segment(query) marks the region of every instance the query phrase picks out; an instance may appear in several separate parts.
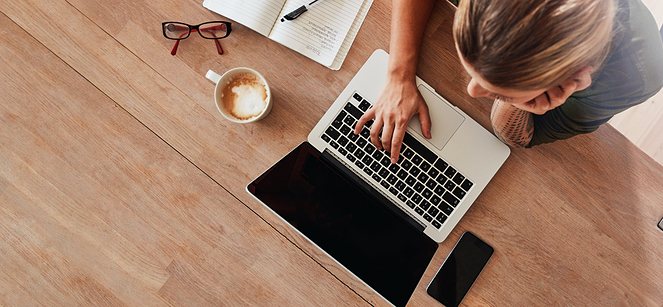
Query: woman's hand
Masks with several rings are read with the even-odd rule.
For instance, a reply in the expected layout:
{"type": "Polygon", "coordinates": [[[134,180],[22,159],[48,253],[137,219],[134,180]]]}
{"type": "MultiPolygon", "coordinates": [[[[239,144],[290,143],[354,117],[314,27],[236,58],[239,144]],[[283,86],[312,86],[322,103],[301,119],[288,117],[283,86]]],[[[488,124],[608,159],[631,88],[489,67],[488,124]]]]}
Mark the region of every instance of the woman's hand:
{"type": "Polygon", "coordinates": [[[362,128],[369,120],[374,119],[371,129],[370,137],[373,144],[379,149],[386,149],[390,154],[392,163],[397,163],[403,139],[407,129],[409,121],[414,114],[418,114],[422,129],[423,135],[427,138],[431,138],[430,130],[431,124],[428,108],[419,91],[418,90],[414,78],[408,81],[391,79],[387,83],[376,103],[361,118],[356,125],[354,133],[359,134],[362,128]]]}
{"type": "Polygon", "coordinates": [[[556,108],[564,103],[573,93],[586,89],[592,83],[591,74],[592,69],[590,67],[586,67],[575,75],[574,77],[570,78],[562,84],[547,90],[546,92],[527,102],[520,104],[513,104],[513,106],[522,110],[535,114],[542,115],[548,111],[556,108]]]}

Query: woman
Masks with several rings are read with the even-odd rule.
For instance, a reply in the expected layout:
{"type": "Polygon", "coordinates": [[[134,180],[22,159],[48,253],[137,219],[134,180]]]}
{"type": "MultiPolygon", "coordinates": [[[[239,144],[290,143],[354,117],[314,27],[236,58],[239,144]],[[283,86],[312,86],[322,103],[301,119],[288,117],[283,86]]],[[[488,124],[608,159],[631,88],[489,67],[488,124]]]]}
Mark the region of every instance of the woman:
{"type": "MultiPolygon", "coordinates": [[[[500,0],[461,0],[454,21],[453,34],[461,63],[471,78],[466,90],[471,97],[489,97],[495,99],[491,113],[491,122],[496,135],[506,144],[516,147],[528,147],[594,131],[616,114],[642,102],[656,93],[663,85],[663,46],[654,19],[640,0],[550,0],[524,1],[500,0]]],[[[396,163],[408,122],[414,114],[418,114],[424,136],[429,139],[431,123],[427,107],[416,87],[415,77],[420,45],[429,14],[434,4],[432,0],[394,0],[393,5],[388,82],[376,104],[359,120],[356,131],[372,118],[376,120],[371,129],[371,142],[392,153],[392,162],[396,163]]]]}

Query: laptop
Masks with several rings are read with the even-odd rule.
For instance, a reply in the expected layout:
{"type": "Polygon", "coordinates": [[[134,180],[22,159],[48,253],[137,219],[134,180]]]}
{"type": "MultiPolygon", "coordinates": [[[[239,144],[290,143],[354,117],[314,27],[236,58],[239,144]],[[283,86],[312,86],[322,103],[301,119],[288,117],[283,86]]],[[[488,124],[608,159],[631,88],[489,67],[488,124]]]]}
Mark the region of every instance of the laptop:
{"type": "Polygon", "coordinates": [[[510,154],[510,149],[475,121],[436,93],[429,85],[417,78],[418,89],[428,105],[432,122],[432,140],[423,138],[416,116],[410,123],[402,147],[398,163],[391,164],[389,156],[371,144],[368,126],[358,135],[354,135],[353,129],[358,120],[378,98],[386,82],[388,55],[384,50],[376,50],[308,135],[308,139],[247,186],[247,190],[274,213],[385,299],[395,305],[405,305],[414,291],[440,243],[448,236],[510,154]]]}

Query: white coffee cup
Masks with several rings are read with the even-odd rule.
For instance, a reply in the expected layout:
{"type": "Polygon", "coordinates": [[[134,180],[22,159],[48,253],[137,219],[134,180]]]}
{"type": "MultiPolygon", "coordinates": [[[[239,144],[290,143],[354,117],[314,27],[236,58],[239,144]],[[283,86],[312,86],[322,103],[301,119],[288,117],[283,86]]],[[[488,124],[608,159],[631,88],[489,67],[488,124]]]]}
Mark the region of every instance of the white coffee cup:
{"type": "Polygon", "coordinates": [[[262,74],[250,68],[244,67],[238,67],[226,71],[222,76],[211,70],[206,73],[206,78],[216,84],[215,86],[214,101],[218,111],[227,119],[232,122],[239,123],[251,123],[259,120],[267,116],[271,110],[272,106],[271,92],[268,84],[262,74]],[[264,85],[266,93],[265,106],[260,113],[247,119],[241,119],[236,117],[227,110],[223,104],[222,98],[224,86],[225,87],[240,74],[247,74],[255,76],[262,85],[264,85]]]}

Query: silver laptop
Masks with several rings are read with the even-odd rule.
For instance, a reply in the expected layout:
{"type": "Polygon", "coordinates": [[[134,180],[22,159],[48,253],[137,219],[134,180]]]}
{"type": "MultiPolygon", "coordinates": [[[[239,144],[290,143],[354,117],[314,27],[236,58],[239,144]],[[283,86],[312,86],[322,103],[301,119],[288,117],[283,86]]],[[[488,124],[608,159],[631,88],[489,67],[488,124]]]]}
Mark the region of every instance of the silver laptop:
{"type": "Polygon", "coordinates": [[[417,116],[410,122],[398,163],[392,165],[388,155],[374,147],[370,141],[369,128],[364,127],[360,135],[353,135],[353,129],[358,120],[378,98],[386,83],[388,55],[384,50],[376,50],[309,134],[308,142],[320,152],[326,152],[394,204],[422,228],[424,233],[438,243],[445,239],[474,202],[510,154],[510,149],[470,117],[437,94],[429,85],[417,77],[417,85],[428,106],[432,122],[432,139],[428,140],[422,136],[417,116]]]}

